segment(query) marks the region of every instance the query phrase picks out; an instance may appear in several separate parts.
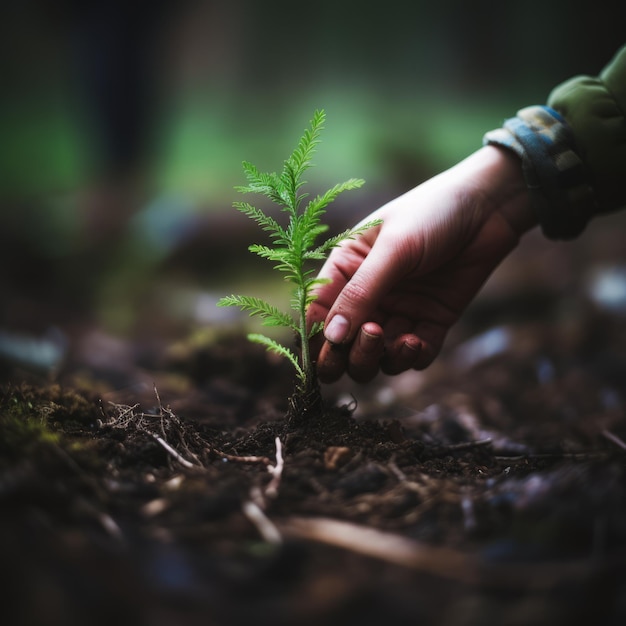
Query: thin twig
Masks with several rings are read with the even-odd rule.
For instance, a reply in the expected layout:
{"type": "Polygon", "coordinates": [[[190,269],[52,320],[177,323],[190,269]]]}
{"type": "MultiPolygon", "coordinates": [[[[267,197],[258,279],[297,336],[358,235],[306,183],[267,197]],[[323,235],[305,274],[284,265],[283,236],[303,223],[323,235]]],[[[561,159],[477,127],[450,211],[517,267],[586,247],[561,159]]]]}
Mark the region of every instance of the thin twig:
{"type": "Polygon", "coordinates": [[[508,463],[523,462],[532,459],[546,459],[544,460],[557,459],[584,460],[607,458],[607,452],[599,451],[588,451],[590,452],[556,453],[548,453],[526,454],[514,456],[494,456],[493,458],[499,462],[508,463]]]}
{"type": "Polygon", "coordinates": [[[278,529],[265,514],[259,505],[251,500],[243,502],[242,509],[244,514],[255,526],[264,540],[269,543],[276,544],[282,543],[282,536],[278,529]]]}
{"type": "Polygon", "coordinates": [[[113,518],[109,514],[105,513],[99,513],[96,517],[104,529],[113,537],[117,539],[123,539],[123,534],[120,528],[113,518]]]}
{"type": "Polygon", "coordinates": [[[445,445],[440,448],[435,450],[437,452],[445,452],[460,451],[489,445],[493,442],[491,438],[487,438],[485,439],[459,443],[455,444],[445,445]]]}
{"type": "Polygon", "coordinates": [[[241,456],[229,454],[214,448],[213,447],[213,452],[217,455],[228,461],[244,463],[252,463],[250,464],[258,463],[263,464],[269,466],[273,463],[271,461],[268,457],[254,456],[241,456]]]}
{"type": "Polygon", "coordinates": [[[183,457],[173,448],[161,437],[153,433],[146,431],[151,436],[172,456],[181,464],[185,467],[189,469],[196,467],[198,467],[183,457]]]}
{"type": "Polygon", "coordinates": [[[156,398],[157,399],[159,408],[162,413],[162,404],[158,390],[156,386],[156,383],[153,383],[153,387],[156,398]]]}
{"type": "Polygon", "coordinates": [[[392,458],[388,463],[388,467],[400,482],[407,481],[407,477],[405,473],[400,469],[395,461],[395,458],[392,458]]]}
{"type": "Polygon", "coordinates": [[[600,432],[604,437],[616,445],[623,450],[626,451],[626,444],[620,437],[605,429],[600,432]]]}

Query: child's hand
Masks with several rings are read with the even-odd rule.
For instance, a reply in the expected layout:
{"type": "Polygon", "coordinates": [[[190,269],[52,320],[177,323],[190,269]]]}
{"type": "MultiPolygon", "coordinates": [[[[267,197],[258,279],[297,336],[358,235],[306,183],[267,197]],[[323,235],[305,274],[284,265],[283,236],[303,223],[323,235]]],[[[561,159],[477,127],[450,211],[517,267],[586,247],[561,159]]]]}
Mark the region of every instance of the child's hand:
{"type": "Polygon", "coordinates": [[[411,368],[422,369],[428,366],[439,352],[448,330],[461,314],[493,270],[517,244],[521,235],[535,224],[522,174],[520,161],[514,155],[495,147],[485,147],[454,167],[383,206],[366,219],[381,218],[384,224],[369,230],[355,240],[346,241],[331,253],[319,275],[333,281],[317,288],[318,299],[310,305],[307,316],[309,324],[325,319],[324,339],[320,338],[312,347],[317,359],[318,376],[322,382],[334,382],[346,371],[355,381],[366,382],[379,373],[396,374],[411,368]]]}

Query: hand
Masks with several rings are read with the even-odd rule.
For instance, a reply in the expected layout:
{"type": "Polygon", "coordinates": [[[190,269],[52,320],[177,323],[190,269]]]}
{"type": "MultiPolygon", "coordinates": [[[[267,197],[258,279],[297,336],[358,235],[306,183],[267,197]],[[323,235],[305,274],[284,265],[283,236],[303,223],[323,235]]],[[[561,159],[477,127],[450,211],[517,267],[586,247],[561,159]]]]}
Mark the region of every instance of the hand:
{"type": "Polygon", "coordinates": [[[346,372],[357,382],[368,382],[379,372],[397,374],[410,368],[423,369],[431,363],[440,350],[446,334],[502,259],[514,249],[523,233],[535,224],[518,157],[500,148],[489,146],[481,149],[457,165],[381,207],[366,219],[380,218],[384,223],[333,250],[319,275],[332,281],[317,288],[317,297],[307,311],[307,323],[325,320],[324,335],[312,341],[312,350],[321,382],[334,382],[346,372]]]}

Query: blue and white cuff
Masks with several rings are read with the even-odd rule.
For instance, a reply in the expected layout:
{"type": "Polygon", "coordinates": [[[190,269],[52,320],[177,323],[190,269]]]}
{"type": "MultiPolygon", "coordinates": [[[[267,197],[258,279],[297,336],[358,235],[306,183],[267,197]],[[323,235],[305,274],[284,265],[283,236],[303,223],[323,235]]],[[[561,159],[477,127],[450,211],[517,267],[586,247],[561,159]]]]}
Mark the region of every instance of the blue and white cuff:
{"type": "Polygon", "coordinates": [[[483,139],[483,145],[497,145],[513,151],[521,158],[523,172],[536,216],[545,236],[551,239],[573,239],[583,231],[591,217],[597,212],[596,202],[586,166],[577,151],[574,135],[564,118],[555,110],[546,106],[531,106],[518,111],[517,116],[506,120],[503,127],[486,133],[483,139]]]}

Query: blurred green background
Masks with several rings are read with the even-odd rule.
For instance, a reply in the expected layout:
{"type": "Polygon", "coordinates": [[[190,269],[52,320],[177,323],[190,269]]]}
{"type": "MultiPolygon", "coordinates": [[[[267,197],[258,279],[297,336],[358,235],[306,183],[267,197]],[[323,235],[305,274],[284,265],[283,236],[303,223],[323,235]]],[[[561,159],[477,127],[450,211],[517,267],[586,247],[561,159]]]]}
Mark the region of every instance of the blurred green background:
{"type": "Polygon", "coordinates": [[[0,327],[34,330],[91,316],[113,332],[137,331],[138,302],[150,310],[198,306],[198,293],[222,292],[234,279],[253,284],[258,279],[245,250],[251,232],[241,216],[232,214],[233,186],[242,183],[241,160],[250,160],[263,169],[278,170],[317,107],[327,110],[327,125],[310,180],[313,187],[325,187],[353,175],[367,179],[366,188],[336,205],[336,227],[355,221],[384,202],[469,154],[480,145],[483,134],[524,105],[544,102],[552,86],[577,73],[597,73],[624,41],[625,3],[501,2],[448,0],[401,2],[319,0],[315,2],[229,0],[48,2],[25,0],[4,5],[0,29],[2,96],[0,104],[0,290],[0,327]],[[156,278],[170,290],[154,289],[156,278]]]}

